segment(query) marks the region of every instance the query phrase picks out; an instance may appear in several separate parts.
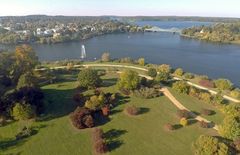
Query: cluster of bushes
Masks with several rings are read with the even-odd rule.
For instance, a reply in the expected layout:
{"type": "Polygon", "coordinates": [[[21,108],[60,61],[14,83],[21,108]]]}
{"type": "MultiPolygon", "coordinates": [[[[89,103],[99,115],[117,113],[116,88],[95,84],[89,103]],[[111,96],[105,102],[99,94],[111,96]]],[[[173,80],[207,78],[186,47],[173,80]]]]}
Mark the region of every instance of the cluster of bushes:
{"type": "Polygon", "coordinates": [[[224,143],[217,138],[210,136],[205,135],[201,135],[196,141],[193,145],[194,154],[199,155],[214,155],[212,154],[221,155],[226,155],[231,154],[230,148],[224,143]]]}
{"type": "Polygon", "coordinates": [[[88,98],[88,97],[81,95],[83,94],[78,93],[73,96],[73,99],[78,103],[84,103],[84,107],[77,107],[75,111],[71,114],[70,113],[70,118],[74,126],[79,129],[90,128],[94,127],[95,123],[95,119],[96,114],[106,116],[108,116],[110,112],[110,108],[113,107],[116,100],[117,96],[116,94],[106,93],[106,94],[99,89],[97,89],[93,92],[96,94],[92,96],[88,98]]]}
{"type": "Polygon", "coordinates": [[[133,92],[136,97],[147,99],[154,98],[160,96],[161,94],[159,91],[153,88],[143,87],[139,88],[141,89],[136,90],[133,92]]]}
{"type": "Polygon", "coordinates": [[[95,123],[93,117],[93,111],[89,109],[81,107],[77,107],[73,113],[71,113],[70,118],[72,123],[75,127],[79,129],[90,128],[94,127],[95,123]]]}
{"type": "Polygon", "coordinates": [[[214,95],[212,95],[208,92],[202,90],[196,89],[198,88],[191,87],[184,81],[175,81],[177,82],[173,83],[172,88],[179,93],[186,94],[190,95],[190,96],[198,98],[198,99],[203,101],[207,103],[211,103],[215,105],[220,104],[222,104],[224,100],[224,99],[220,93],[217,94],[213,96],[214,95]]]}
{"type": "Polygon", "coordinates": [[[108,152],[108,147],[106,141],[105,142],[104,137],[102,129],[96,128],[94,128],[92,132],[92,140],[93,144],[94,154],[103,154],[107,152],[108,152]]]}

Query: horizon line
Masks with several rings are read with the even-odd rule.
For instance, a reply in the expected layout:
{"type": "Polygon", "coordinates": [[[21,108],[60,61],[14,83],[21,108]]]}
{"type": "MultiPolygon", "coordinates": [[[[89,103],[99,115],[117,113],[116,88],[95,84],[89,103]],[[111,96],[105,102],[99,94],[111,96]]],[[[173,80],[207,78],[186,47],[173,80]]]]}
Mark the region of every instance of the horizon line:
{"type": "Polygon", "coordinates": [[[105,17],[103,16],[108,17],[190,17],[205,18],[225,18],[240,19],[240,17],[226,16],[193,16],[189,15],[189,16],[188,15],[184,16],[172,15],[130,15],[126,16],[122,15],[60,15],[62,14],[58,15],[54,15],[42,14],[28,14],[26,15],[8,15],[0,16],[1,17],[18,17],[35,16],[50,16],[55,17],[59,16],[68,17],[105,17]]]}

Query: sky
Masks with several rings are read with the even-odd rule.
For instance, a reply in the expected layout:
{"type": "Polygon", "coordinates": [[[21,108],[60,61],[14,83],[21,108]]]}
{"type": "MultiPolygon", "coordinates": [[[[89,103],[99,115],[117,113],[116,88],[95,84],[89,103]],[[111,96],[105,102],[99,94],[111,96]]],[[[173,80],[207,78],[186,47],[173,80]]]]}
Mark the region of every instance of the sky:
{"type": "Polygon", "coordinates": [[[80,16],[93,16],[108,15],[131,16],[143,15],[146,16],[196,16],[231,17],[240,17],[240,0],[175,0],[0,0],[0,16],[7,16],[9,15],[14,16],[38,14],[53,15],[80,16]]]}

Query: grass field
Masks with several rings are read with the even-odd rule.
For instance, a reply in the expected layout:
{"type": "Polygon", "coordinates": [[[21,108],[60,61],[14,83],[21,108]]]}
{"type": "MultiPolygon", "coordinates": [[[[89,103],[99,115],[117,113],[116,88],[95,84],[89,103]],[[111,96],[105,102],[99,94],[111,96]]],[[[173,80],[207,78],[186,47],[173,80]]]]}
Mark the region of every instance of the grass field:
{"type": "MultiPolygon", "coordinates": [[[[201,134],[207,134],[216,135],[216,132],[212,129],[206,129],[200,128],[198,124],[193,124],[183,128],[180,128],[174,131],[166,131],[163,126],[167,123],[178,124],[179,120],[176,115],[176,108],[166,97],[162,96],[154,99],[142,99],[134,97],[125,98],[119,101],[119,105],[112,110],[112,114],[109,121],[99,126],[106,133],[106,137],[109,144],[110,152],[106,154],[117,155],[144,155],[148,154],[155,155],[163,154],[172,155],[185,155],[192,154],[191,147],[193,141],[201,134]],[[141,115],[134,117],[128,117],[123,111],[124,107],[128,105],[135,105],[141,109],[141,115]]],[[[44,116],[40,117],[41,121],[34,122],[33,126],[38,127],[36,134],[22,141],[17,141],[13,139],[18,130],[25,122],[16,122],[0,128],[0,134],[1,138],[6,140],[0,143],[1,150],[0,154],[8,154],[39,155],[92,155],[91,134],[91,129],[81,130],[77,130],[71,125],[68,114],[73,111],[77,105],[72,101],[72,97],[75,91],[77,85],[75,81],[68,80],[64,82],[47,85],[42,87],[45,93],[46,112],[44,116]]],[[[117,92],[117,89],[115,85],[116,79],[118,75],[114,74],[110,74],[103,77],[105,87],[101,88],[106,92],[117,92]]],[[[190,108],[196,108],[196,112],[200,106],[193,99],[174,93],[179,100],[183,100],[186,105],[190,108]]],[[[222,116],[218,113],[214,116],[211,116],[216,122],[221,120],[222,116]]],[[[85,93],[91,94],[91,90],[85,93]]]]}

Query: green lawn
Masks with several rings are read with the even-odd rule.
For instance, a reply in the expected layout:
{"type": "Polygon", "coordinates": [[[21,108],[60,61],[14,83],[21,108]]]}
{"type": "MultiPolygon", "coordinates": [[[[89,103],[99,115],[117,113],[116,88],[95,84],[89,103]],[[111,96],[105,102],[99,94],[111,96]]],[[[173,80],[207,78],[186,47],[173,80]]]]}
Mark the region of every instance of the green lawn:
{"type": "Polygon", "coordinates": [[[224,118],[224,116],[222,112],[221,112],[215,107],[209,103],[205,103],[202,101],[198,100],[198,99],[185,94],[180,94],[175,91],[171,88],[169,88],[169,89],[173,95],[174,95],[176,99],[182,103],[185,107],[194,112],[201,115],[202,108],[203,109],[209,109],[214,111],[215,113],[215,114],[208,116],[203,115],[201,116],[211,121],[212,121],[216,123],[216,124],[220,124],[224,118]]]}
{"type": "MultiPolygon", "coordinates": [[[[193,124],[187,127],[181,128],[174,131],[167,131],[162,127],[167,123],[178,124],[179,120],[176,115],[176,108],[166,97],[162,96],[157,98],[147,100],[134,97],[126,98],[119,101],[119,105],[111,111],[110,121],[100,126],[106,133],[107,140],[109,143],[110,152],[106,154],[117,155],[147,155],[145,154],[156,155],[163,154],[170,155],[183,154],[185,155],[192,154],[191,147],[193,141],[201,134],[207,134],[216,135],[215,131],[212,129],[206,129],[200,128],[198,124],[193,124]],[[127,116],[123,111],[124,107],[131,104],[135,105],[141,109],[141,115],[134,117],[127,116]]],[[[72,100],[72,96],[76,90],[77,82],[68,80],[70,81],[43,86],[42,88],[45,92],[46,114],[41,119],[43,120],[33,123],[34,126],[39,127],[38,132],[34,135],[22,141],[16,141],[13,139],[21,123],[13,123],[3,127],[0,127],[0,134],[1,138],[9,138],[9,140],[0,144],[1,150],[3,154],[17,153],[25,155],[92,155],[91,136],[91,129],[81,130],[76,130],[70,123],[68,114],[74,110],[77,105],[72,100]]],[[[101,88],[106,92],[116,92],[117,90],[115,83],[118,75],[114,74],[110,74],[103,77],[105,87],[101,88]]],[[[190,106],[193,100],[186,97],[184,100],[189,101],[188,103],[190,106]]],[[[86,92],[91,94],[91,91],[86,92]]]]}

